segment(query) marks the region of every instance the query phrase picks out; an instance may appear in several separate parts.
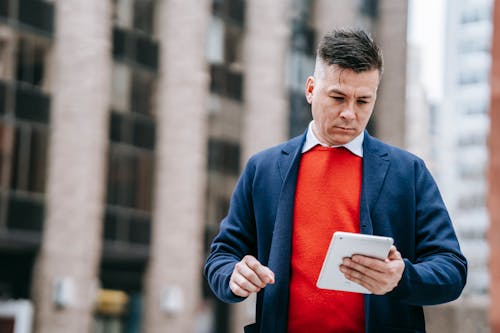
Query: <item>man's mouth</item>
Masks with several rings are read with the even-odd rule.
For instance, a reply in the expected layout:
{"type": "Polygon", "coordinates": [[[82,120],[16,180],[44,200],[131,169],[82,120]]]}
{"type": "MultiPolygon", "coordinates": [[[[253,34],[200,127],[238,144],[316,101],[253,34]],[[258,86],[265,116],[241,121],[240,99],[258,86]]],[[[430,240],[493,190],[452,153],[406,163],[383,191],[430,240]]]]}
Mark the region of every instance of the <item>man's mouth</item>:
{"type": "Polygon", "coordinates": [[[354,129],[347,127],[339,126],[335,126],[335,128],[345,131],[351,131],[354,129]]]}

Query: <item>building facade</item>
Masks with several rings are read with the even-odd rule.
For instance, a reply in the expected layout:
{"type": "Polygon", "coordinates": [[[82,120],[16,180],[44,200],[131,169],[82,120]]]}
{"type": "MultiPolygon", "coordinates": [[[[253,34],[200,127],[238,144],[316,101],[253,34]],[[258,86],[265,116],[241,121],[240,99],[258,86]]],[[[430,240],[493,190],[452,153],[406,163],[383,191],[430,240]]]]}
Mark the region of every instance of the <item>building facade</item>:
{"type": "MultiPolygon", "coordinates": [[[[0,268],[0,313],[22,312],[33,332],[236,332],[253,319],[252,300],[234,307],[216,301],[207,287],[201,272],[208,246],[228,208],[229,199],[240,172],[249,155],[303,132],[311,118],[303,93],[305,80],[313,71],[315,45],[322,34],[335,27],[366,28],[381,45],[385,56],[385,71],[371,127],[372,133],[393,144],[404,146],[407,1],[251,0],[108,0],[4,0],[0,2],[0,268]]],[[[0,320],[1,327],[11,327],[15,319],[0,320]]]]}
{"type": "MultiPolygon", "coordinates": [[[[488,205],[490,220],[488,239],[491,253],[498,253],[500,245],[500,207],[498,204],[500,201],[500,60],[500,1],[494,1],[493,20],[492,47],[491,88],[491,95],[489,113],[490,122],[488,143],[489,153],[488,176],[488,205]]],[[[489,318],[492,332],[500,332],[500,261],[492,256],[488,261],[490,269],[490,279],[491,283],[490,287],[491,303],[489,314],[489,318]]]]}
{"type": "Polygon", "coordinates": [[[492,2],[488,0],[470,0],[458,3],[449,1],[447,5],[446,57],[444,100],[441,124],[452,124],[452,126],[442,126],[442,144],[440,149],[443,153],[442,165],[449,166],[441,169],[438,180],[443,181],[442,190],[461,241],[462,248],[470,263],[468,282],[465,294],[486,294],[489,287],[487,264],[488,250],[485,238],[488,222],[488,215],[486,207],[486,195],[487,137],[489,122],[488,114],[489,102],[490,45],[492,26],[492,2]]]}
{"type": "Polygon", "coordinates": [[[490,281],[488,269],[488,259],[490,251],[487,241],[487,235],[489,228],[489,216],[486,203],[488,185],[487,178],[488,153],[487,142],[489,127],[489,118],[488,114],[490,95],[489,77],[491,62],[490,47],[492,28],[492,0],[468,0],[459,2],[445,1],[446,23],[444,37],[445,48],[444,65],[444,95],[435,118],[436,124],[433,136],[432,163],[436,178],[454,224],[463,251],[468,260],[468,281],[461,298],[454,302],[428,309],[430,319],[428,328],[433,332],[447,331],[454,332],[489,332],[488,309],[490,305],[490,281]]]}

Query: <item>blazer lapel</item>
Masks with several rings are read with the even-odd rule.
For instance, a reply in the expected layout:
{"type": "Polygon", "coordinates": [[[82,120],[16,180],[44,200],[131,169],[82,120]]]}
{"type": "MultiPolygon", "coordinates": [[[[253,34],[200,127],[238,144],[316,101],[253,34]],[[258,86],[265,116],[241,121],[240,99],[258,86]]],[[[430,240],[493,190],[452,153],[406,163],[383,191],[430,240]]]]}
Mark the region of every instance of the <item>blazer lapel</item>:
{"type": "Polygon", "coordinates": [[[378,141],[372,137],[365,131],[365,136],[363,146],[363,165],[362,186],[360,214],[360,221],[361,233],[366,234],[373,234],[373,229],[370,212],[372,208],[376,203],[390,164],[389,155],[388,153],[378,141]]]}
{"type": "Polygon", "coordinates": [[[275,274],[275,284],[267,286],[264,290],[265,294],[262,315],[262,325],[260,332],[275,332],[277,333],[286,332],[287,324],[289,284],[290,272],[291,243],[295,192],[301,155],[301,151],[306,135],[291,141],[283,148],[278,165],[280,175],[282,179],[282,184],[275,222],[269,258],[268,266],[275,274]]]}

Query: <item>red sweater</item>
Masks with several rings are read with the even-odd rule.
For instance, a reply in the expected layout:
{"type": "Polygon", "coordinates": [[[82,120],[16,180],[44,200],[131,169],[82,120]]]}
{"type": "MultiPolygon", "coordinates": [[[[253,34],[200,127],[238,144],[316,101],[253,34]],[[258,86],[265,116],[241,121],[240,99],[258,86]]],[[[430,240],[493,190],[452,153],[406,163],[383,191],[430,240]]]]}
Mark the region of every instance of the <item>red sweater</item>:
{"type": "Polygon", "coordinates": [[[360,232],[359,216],[362,170],[362,159],[344,148],[329,148],[317,146],[302,155],[299,171],[295,199],[292,244],[290,294],[288,325],[288,333],[324,333],[328,332],[359,333],[364,332],[365,326],[363,294],[320,289],[315,286],[333,233],[337,231],[360,232]]]}

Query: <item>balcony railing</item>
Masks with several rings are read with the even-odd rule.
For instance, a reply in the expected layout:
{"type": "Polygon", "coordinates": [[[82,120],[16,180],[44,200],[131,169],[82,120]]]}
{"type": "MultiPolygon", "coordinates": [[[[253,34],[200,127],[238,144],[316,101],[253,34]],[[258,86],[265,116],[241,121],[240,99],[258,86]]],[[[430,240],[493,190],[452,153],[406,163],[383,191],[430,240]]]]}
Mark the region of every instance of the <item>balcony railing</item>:
{"type": "Polygon", "coordinates": [[[50,95],[44,93],[41,89],[36,86],[25,83],[13,81],[4,81],[0,80],[0,115],[10,113],[8,101],[14,99],[14,115],[16,119],[24,120],[38,123],[47,124],[49,123],[50,113],[50,95]]]}
{"type": "Polygon", "coordinates": [[[0,0],[0,18],[8,19],[12,22],[32,29],[37,32],[50,36],[52,36],[54,28],[54,5],[46,1],[38,0],[0,0]],[[17,2],[17,6],[15,6],[15,2],[17,2]]]}
{"type": "Polygon", "coordinates": [[[245,0],[215,0],[212,2],[213,14],[223,19],[224,21],[235,24],[239,26],[243,26],[245,19],[245,0]]]}
{"type": "Polygon", "coordinates": [[[113,27],[113,55],[115,59],[135,63],[152,71],[157,71],[158,67],[158,58],[159,46],[157,42],[147,35],[118,27],[113,27]]]}
{"type": "Polygon", "coordinates": [[[147,116],[137,115],[133,116],[129,114],[123,114],[119,112],[111,112],[110,130],[109,133],[111,141],[121,143],[132,145],[136,147],[150,150],[154,150],[156,137],[156,127],[153,119],[147,116]]]}
{"type": "Polygon", "coordinates": [[[9,194],[8,205],[7,228],[11,230],[19,230],[35,232],[41,232],[43,226],[44,214],[44,201],[39,196],[27,195],[20,196],[10,192],[9,194]]]}
{"type": "Polygon", "coordinates": [[[242,101],[243,74],[238,72],[233,71],[225,65],[217,65],[213,64],[210,68],[211,80],[210,88],[212,92],[235,100],[242,101]]]}
{"type": "Polygon", "coordinates": [[[149,246],[150,242],[151,228],[151,221],[150,214],[142,212],[135,212],[131,209],[122,208],[108,205],[106,211],[106,215],[104,227],[104,239],[108,241],[149,246]]]}

